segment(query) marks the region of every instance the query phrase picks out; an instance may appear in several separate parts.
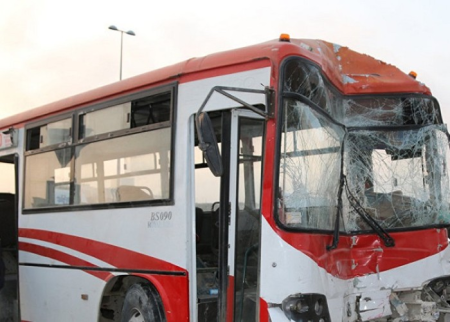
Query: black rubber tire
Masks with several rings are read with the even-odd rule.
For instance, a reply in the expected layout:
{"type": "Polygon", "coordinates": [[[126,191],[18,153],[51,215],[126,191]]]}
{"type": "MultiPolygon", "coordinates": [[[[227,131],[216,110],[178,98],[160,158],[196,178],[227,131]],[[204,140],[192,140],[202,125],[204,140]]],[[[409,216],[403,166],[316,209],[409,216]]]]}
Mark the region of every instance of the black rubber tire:
{"type": "Polygon", "coordinates": [[[161,303],[158,301],[157,296],[152,290],[150,286],[143,284],[133,284],[128,290],[125,297],[122,309],[121,322],[139,321],[152,322],[164,322],[165,319],[161,309],[161,303]]]}

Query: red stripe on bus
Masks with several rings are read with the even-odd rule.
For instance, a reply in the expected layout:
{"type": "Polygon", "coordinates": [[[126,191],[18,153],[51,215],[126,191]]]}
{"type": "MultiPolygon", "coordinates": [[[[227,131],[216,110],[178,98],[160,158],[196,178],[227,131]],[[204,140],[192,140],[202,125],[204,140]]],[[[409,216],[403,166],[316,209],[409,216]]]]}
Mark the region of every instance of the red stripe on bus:
{"type": "Polygon", "coordinates": [[[227,316],[226,321],[229,322],[233,322],[234,320],[234,314],[235,310],[234,306],[235,302],[235,277],[230,275],[228,275],[228,279],[227,300],[227,316]]]}
{"type": "Polygon", "coordinates": [[[225,65],[211,69],[206,69],[193,73],[189,73],[181,75],[180,79],[180,83],[185,83],[193,81],[201,80],[209,78],[216,77],[242,72],[255,70],[263,68],[272,67],[272,64],[269,57],[261,57],[256,60],[251,60],[247,61],[237,64],[225,65]]]}
{"type": "Polygon", "coordinates": [[[263,322],[270,321],[270,319],[268,309],[269,309],[268,304],[263,298],[260,298],[259,301],[260,305],[259,308],[260,320],[258,321],[265,321],[263,322]]]}
{"type": "Polygon", "coordinates": [[[19,233],[20,237],[35,239],[55,244],[66,247],[96,258],[113,266],[119,269],[136,269],[175,272],[173,271],[186,272],[186,270],[173,264],[167,262],[150,256],[117,246],[90,239],[51,231],[20,228],[19,233]]]}
{"type": "MultiPolygon", "coordinates": [[[[88,267],[96,268],[99,267],[89,262],[68,254],[54,249],[26,242],[19,242],[19,250],[35,254],[56,260],[63,263],[67,264],[71,266],[88,267]]],[[[106,281],[115,276],[107,272],[98,271],[84,270],[85,272],[102,280],[106,281]]]]}
{"type": "Polygon", "coordinates": [[[162,300],[167,322],[174,321],[178,322],[183,321],[189,321],[189,301],[187,300],[189,297],[189,280],[188,276],[158,275],[145,274],[135,273],[134,275],[150,281],[157,290],[162,300]]]}
{"type": "Polygon", "coordinates": [[[347,279],[382,272],[415,262],[437,254],[448,247],[448,237],[446,229],[432,229],[402,232],[395,232],[389,233],[395,241],[395,247],[386,247],[381,239],[375,234],[366,235],[340,236],[338,247],[333,250],[327,250],[327,246],[332,244],[332,235],[299,233],[282,231],[278,228],[274,228],[283,240],[312,259],[321,267],[334,276],[343,279],[347,279]]]}

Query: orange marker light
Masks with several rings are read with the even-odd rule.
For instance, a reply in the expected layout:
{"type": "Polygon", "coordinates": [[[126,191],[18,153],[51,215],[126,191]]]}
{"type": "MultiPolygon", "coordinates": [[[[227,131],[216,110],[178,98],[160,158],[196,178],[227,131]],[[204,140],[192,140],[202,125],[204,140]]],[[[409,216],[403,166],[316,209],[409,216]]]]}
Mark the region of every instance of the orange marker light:
{"type": "Polygon", "coordinates": [[[280,35],[279,40],[279,41],[286,42],[290,42],[290,35],[288,34],[284,34],[284,33],[280,35]]]}
{"type": "Polygon", "coordinates": [[[409,74],[409,76],[415,79],[416,79],[417,75],[418,74],[414,71],[411,71],[409,74]]]}

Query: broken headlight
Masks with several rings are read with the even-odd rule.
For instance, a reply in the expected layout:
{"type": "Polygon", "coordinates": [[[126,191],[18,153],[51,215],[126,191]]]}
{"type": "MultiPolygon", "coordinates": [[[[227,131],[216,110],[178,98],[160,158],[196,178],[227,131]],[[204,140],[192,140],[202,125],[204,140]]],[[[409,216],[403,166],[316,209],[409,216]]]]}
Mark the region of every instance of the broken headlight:
{"type": "Polygon", "coordinates": [[[432,280],[424,287],[423,296],[424,301],[425,300],[437,302],[438,308],[443,308],[450,309],[450,277],[442,277],[432,280]]]}
{"type": "Polygon", "coordinates": [[[284,312],[288,319],[297,322],[305,322],[309,321],[316,322],[327,322],[331,321],[329,314],[326,298],[324,295],[318,294],[295,294],[290,296],[283,300],[282,305],[283,312],[284,312]]]}

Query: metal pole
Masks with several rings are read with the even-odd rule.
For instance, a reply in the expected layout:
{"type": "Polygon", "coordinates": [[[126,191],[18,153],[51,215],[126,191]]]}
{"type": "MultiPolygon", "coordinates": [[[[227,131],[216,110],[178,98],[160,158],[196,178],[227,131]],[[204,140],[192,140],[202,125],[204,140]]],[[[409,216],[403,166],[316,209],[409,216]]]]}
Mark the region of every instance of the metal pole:
{"type": "Polygon", "coordinates": [[[122,73],[123,55],[123,36],[124,32],[129,35],[131,36],[135,36],[135,33],[131,30],[130,30],[126,32],[117,28],[115,25],[112,25],[108,27],[111,30],[118,31],[121,33],[120,52],[120,70],[119,79],[122,80],[122,73]]]}

